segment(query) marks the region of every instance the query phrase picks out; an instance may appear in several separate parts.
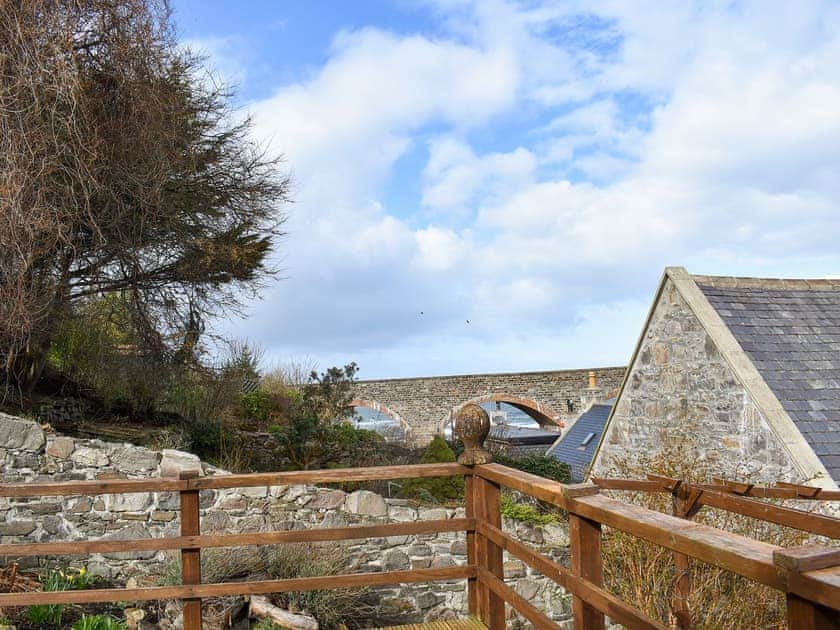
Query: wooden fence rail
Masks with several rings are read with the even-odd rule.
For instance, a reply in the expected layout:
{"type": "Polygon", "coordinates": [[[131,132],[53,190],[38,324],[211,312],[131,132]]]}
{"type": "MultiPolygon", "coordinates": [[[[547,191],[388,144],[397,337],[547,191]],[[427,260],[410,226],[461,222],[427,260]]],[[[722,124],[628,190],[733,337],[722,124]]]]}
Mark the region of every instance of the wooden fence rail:
{"type": "MultiPolygon", "coordinates": [[[[470,613],[478,616],[492,630],[504,629],[508,605],[540,628],[559,628],[557,624],[503,582],[503,553],[513,555],[572,593],[575,627],[582,630],[604,629],[606,615],[630,628],[664,629],[663,625],[604,589],[600,529],[607,525],[680,554],[731,571],[787,593],[789,627],[806,630],[836,627],[840,606],[840,556],[836,548],[820,547],[785,549],[602,496],[596,485],[562,484],[496,464],[465,466],[454,464],[424,465],[205,477],[183,475],[177,479],[115,480],[37,484],[0,484],[0,497],[68,496],[146,492],[179,492],[181,536],[134,540],[86,540],[62,542],[1,544],[0,556],[57,556],[118,551],[180,550],[182,565],[182,585],[172,586],[0,594],[0,607],[173,599],[184,601],[184,629],[201,629],[201,600],[210,597],[257,594],[466,579],[470,613]],[[209,535],[200,533],[199,490],[311,483],[325,483],[461,475],[465,479],[466,516],[462,518],[308,530],[209,535]],[[467,538],[467,565],[455,567],[244,582],[202,583],[200,565],[202,548],[341,540],[464,531],[467,538]],[[500,492],[504,486],[562,508],[569,514],[572,564],[567,568],[542,556],[501,529],[500,492]]],[[[811,526],[823,528],[840,524],[834,519],[811,526]]]]}

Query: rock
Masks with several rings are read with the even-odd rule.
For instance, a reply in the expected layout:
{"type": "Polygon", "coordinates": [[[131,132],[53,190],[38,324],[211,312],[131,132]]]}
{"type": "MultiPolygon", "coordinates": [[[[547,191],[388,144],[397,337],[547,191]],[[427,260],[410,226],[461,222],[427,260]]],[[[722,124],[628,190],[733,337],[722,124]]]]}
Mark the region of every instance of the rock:
{"type": "Polygon", "coordinates": [[[151,513],[151,520],[157,522],[169,522],[175,519],[177,515],[177,513],[173,511],[168,511],[156,510],[151,513]]]}
{"type": "MultiPolygon", "coordinates": [[[[147,539],[152,538],[147,528],[142,523],[134,523],[117,531],[107,534],[101,538],[104,540],[118,540],[147,539]]],[[[149,559],[153,558],[157,552],[153,551],[135,551],[131,552],[111,552],[101,554],[106,558],[117,560],[126,560],[149,559]]]]}
{"type": "Polygon", "coordinates": [[[372,492],[364,490],[358,490],[347,496],[345,507],[348,512],[362,515],[381,516],[385,516],[388,512],[388,508],[382,496],[372,492]]]}
{"type": "Polygon", "coordinates": [[[444,520],[448,518],[448,511],[443,508],[421,508],[418,510],[419,514],[419,518],[422,520],[444,520]]]}
{"type": "Polygon", "coordinates": [[[222,532],[229,530],[231,526],[231,518],[225,511],[213,510],[207,512],[201,520],[201,533],[222,532]]]}
{"type": "Polygon", "coordinates": [[[289,486],[285,493],[284,497],[283,495],[284,500],[289,502],[297,500],[297,499],[306,495],[308,490],[307,485],[295,485],[289,486]]]}
{"type": "Polygon", "coordinates": [[[568,547],[570,543],[569,536],[568,527],[563,525],[552,523],[542,525],[543,540],[545,544],[554,547],[568,547]]]}
{"type": "Polygon", "coordinates": [[[417,520],[417,512],[414,508],[390,505],[388,508],[388,512],[389,520],[400,522],[408,522],[417,520]]]}
{"type": "Polygon", "coordinates": [[[185,452],[172,449],[163,449],[160,464],[160,477],[179,477],[181,472],[194,472],[203,477],[203,471],[200,459],[195,455],[185,452]]]}
{"type": "Polygon", "coordinates": [[[146,492],[144,493],[130,493],[109,495],[108,508],[113,512],[141,512],[147,509],[152,503],[152,497],[151,493],[146,492]]]}
{"type": "Polygon", "coordinates": [[[60,459],[68,459],[75,449],[75,442],[72,438],[66,437],[57,437],[48,443],[46,450],[47,455],[60,459]]]}
{"type": "Polygon", "coordinates": [[[40,451],[46,441],[44,432],[38,423],[0,412],[0,447],[8,449],[17,449],[35,452],[40,451]]]}
{"type": "Polygon", "coordinates": [[[449,550],[451,554],[456,555],[467,555],[467,544],[465,540],[460,539],[452,542],[449,550]]]}
{"type": "Polygon", "coordinates": [[[504,562],[504,578],[509,579],[523,577],[527,574],[525,566],[523,563],[517,560],[513,560],[504,562]]]}
{"type": "Polygon", "coordinates": [[[411,565],[408,555],[401,551],[397,550],[392,550],[385,554],[384,561],[384,567],[386,571],[403,570],[409,569],[411,565]]]}
{"type": "Polygon", "coordinates": [[[31,533],[35,530],[36,526],[35,522],[31,521],[12,521],[5,523],[0,523],[0,536],[25,536],[31,533]]]}
{"type": "Polygon", "coordinates": [[[424,591],[417,595],[416,600],[417,606],[421,609],[427,609],[432,607],[443,601],[443,597],[430,591],[424,591]]]}
{"type": "Polygon", "coordinates": [[[514,590],[525,599],[531,601],[540,592],[541,584],[534,580],[525,578],[517,581],[514,586],[514,590]]]}
{"type": "Polygon", "coordinates": [[[161,459],[161,454],[144,448],[132,447],[125,447],[115,452],[114,457],[114,463],[116,468],[121,471],[129,473],[136,473],[150,471],[156,469],[161,459]]]}
{"type": "Polygon", "coordinates": [[[145,610],[138,608],[126,608],[123,612],[126,621],[126,625],[130,630],[134,630],[138,628],[141,621],[145,619],[146,615],[145,610]]]}
{"type": "Polygon", "coordinates": [[[71,460],[78,466],[85,467],[102,467],[106,466],[110,463],[110,459],[102,450],[84,446],[80,446],[75,449],[71,456],[71,460]]]}
{"type": "Polygon", "coordinates": [[[343,505],[346,498],[346,493],[340,490],[334,490],[326,492],[321,492],[316,495],[305,505],[309,509],[317,509],[334,510],[339,508],[343,505]]]}

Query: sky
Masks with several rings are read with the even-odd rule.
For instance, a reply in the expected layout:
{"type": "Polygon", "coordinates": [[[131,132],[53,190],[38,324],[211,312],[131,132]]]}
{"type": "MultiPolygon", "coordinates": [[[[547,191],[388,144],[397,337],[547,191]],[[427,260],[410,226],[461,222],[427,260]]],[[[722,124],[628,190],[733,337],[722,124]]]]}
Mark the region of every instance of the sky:
{"type": "Polygon", "coordinates": [[[680,265],[694,273],[794,277],[835,277],[840,270],[840,7],[837,1],[576,2],[483,0],[257,1],[173,0],[174,18],[182,45],[205,55],[215,79],[236,86],[236,106],[253,117],[255,139],[273,155],[281,155],[294,184],[286,232],[274,258],[283,274],[246,307],[246,317],[216,322],[216,330],[262,347],[267,364],[314,363],[322,369],[355,361],[363,378],[580,368],[627,363],[665,265],[680,265]]]}

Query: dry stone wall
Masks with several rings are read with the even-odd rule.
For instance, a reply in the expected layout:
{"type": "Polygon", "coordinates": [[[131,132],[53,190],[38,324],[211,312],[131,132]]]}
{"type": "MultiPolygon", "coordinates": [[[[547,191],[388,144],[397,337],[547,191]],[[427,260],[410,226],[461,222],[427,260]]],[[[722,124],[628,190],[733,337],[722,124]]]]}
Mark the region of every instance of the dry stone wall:
{"type": "Polygon", "coordinates": [[[673,283],[669,279],[663,289],[620,398],[594,467],[596,474],[644,472],[645,460],[659,453],[683,454],[700,467],[714,471],[715,475],[758,482],[785,480],[802,482],[792,460],[754,403],[673,283]]]}
{"type": "MultiPolygon", "coordinates": [[[[389,499],[363,489],[354,492],[304,485],[201,491],[200,498],[202,533],[282,530],[463,517],[462,508],[416,507],[403,500],[389,499]]],[[[228,473],[203,463],[191,454],[170,450],[159,452],[136,446],[46,434],[37,423],[0,413],[0,462],[3,482],[35,482],[172,476],[183,470],[195,470],[204,475],[222,475],[228,473]]],[[[0,542],[39,542],[96,539],[135,539],[177,535],[179,531],[179,499],[176,493],[140,493],[88,497],[0,498],[0,542]]],[[[351,541],[346,546],[351,571],[374,571],[453,566],[466,563],[466,540],[462,533],[445,533],[433,535],[401,536],[351,541]]],[[[464,581],[377,588],[378,604],[390,618],[408,622],[463,616],[466,612],[466,594],[464,581]]],[[[571,608],[570,595],[514,559],[506,558],[505,573],[512,587],[558,621],[570,624],[571,608]]],[[[171,558],[164,552],[94,554],[85,561],[90,572],[120,583],[143,576],[164,574],[171,566],[171,558]]],[[[561,561],[567,556],[568,536],[565,526],[556,525],[534,528],[506,520],[505,529],[516,532],[517,537],[561,561]]],[[[47,560],[20,558],[22,566],[34,566],[47,560]]],[[[511,629],[523,625],[520,619],[510,619],[511,629]]],[[[80,559],[58,559],[78,567],[80,559]]]]}

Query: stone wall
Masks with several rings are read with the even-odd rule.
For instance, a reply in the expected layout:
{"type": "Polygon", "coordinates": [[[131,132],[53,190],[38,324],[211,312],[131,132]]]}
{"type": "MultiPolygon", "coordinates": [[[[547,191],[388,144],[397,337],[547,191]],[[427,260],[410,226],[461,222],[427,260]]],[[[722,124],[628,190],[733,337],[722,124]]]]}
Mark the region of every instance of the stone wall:
{"type": "Polygon", "coordinates": [[[566,419],[575,417],[582,411],[581,398],[586,394],[589,371],[595,371],[600,387],[606,392],[618,391],[625,372],[625,367],[601,368],[538,372],[467,375],[360,381],[354,385],[354,396],[373,408],[393,417],[405,427],[407,439],[413,444],[422,446],[429,442],[433,436],[441,432],[445,423],[451,419],[453,411],[468,401],[481,402],[498,399],[518,406],[528,413],[545,416],[540,420],[551,424],[550,418],[566,419]]]}
{"type": "MultiPolygon", "coordinates": [[[[463,517],[463,509],[412,506],[406,501],[386,498],[364,490],[352,492],[301,485],[201,491],[200,500],[202,533],[282,530],[463,517]]],[[[159,452],[136,446],[45,434],[38,424],[0,413],[0,459],[3,482],[59,481],[170,476],[191,468],[206,476],[226,474],[189,454],[170,450],[159,452]]],[[[128,539],[179,535],[178,494],[142,492],[129,494],[86,497],[0,498],[0,543],[61,541],[103,538],[128,539]]],[[[346,548],[352,571],[373,571],[452,566],[466,563],[466,540],[461,532],[432,535],[402,536],[348,542],[346,548]]],[[[464,581],[376,589],[382,610],[406,623],[466,614],[466,595],[464,581]]],[[[166,552],[92,554],[86,562],[89,571],[118,583],[164,573],[172,562],[166,552]]],[[[505,576],[518,592],[561,622],[570,618],[570,596],[514,559],[505,559],[505,576]]],[[[551,525],[535,529],[507,520],[503,527],[550,556],[563,560],[567,554],[568,537],[565,526],[551,525]]],[[[521,621],[512,619],[508,627],[520,627],[521,621]]],[[[31,567],[40,559],[28,559],[31,567]]],[[[72,557],[74,567],[81,561],[72,557]]]]}
{"type": "Polygon", "coordinates": [[[668,280],[655,307],[635,360],[594,466],[594,474],[606,475],[617,472],[626,476],[635,467],[644,468],[644,461],[660,452],[670,452],[688,457],[680,462],[690,461],[723,477],[773,482],[780,480],[800,481],[794,464],[747,393],[672,282],[668,280]]]}

